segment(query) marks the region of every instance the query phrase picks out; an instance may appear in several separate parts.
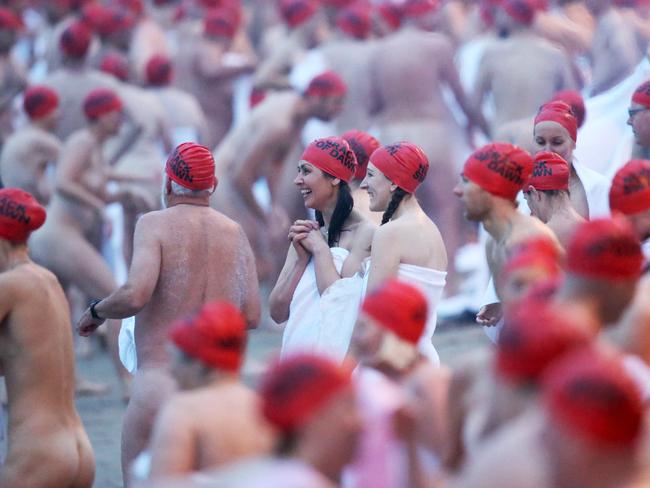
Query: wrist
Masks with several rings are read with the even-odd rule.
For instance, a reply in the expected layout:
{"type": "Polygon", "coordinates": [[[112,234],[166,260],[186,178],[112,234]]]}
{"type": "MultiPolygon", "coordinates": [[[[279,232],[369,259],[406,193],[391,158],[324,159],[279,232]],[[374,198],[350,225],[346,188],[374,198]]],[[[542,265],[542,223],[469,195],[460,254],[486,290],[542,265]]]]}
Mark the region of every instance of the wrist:
{"type": "Polygon", "coordinates": [[[96,306],[103,300],[99,299],[98,299],[91,301],[89,308],[92,318],[96,320],[105,320],[105,318],[101,317],[98,313],[96,309],[96,306]]]}

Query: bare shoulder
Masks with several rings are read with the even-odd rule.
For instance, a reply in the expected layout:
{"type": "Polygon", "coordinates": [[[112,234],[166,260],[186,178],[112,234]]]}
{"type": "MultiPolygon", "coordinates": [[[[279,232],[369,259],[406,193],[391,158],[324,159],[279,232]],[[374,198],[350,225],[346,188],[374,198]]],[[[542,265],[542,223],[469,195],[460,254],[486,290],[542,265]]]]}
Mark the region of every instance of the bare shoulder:
{"type": "Polygon", "coordinates": [[[71,134],[68,138],[65,143],[65,148],[70,151],[85,151],[83,150],[89,151],[93,149],[96,145],[95,140],[89,130],[85,129],[80,129],[71,134]]]}
{"type": "Polygon", "coordinates": [[[36,298],[42,295],[37,291],[40,289],[60,286],[56,278],[52,272],[33,263],[23,265],[19,266],[9,271],[0,273],[0,293],[4,296],[10,296],[17,300],[27,297],[32,298],[36,298]]]}
{"type": "Polygon", "coordinates": [[[521,215],[522,219],[519,225],[515,225],[511,234],[506,243],[506,247],[511,248],[529,239],[537,237],[546,237],[554,242],[559,246],[559,242],[554,232],[545,224],[535,217],[525,215],[521,215]]]}

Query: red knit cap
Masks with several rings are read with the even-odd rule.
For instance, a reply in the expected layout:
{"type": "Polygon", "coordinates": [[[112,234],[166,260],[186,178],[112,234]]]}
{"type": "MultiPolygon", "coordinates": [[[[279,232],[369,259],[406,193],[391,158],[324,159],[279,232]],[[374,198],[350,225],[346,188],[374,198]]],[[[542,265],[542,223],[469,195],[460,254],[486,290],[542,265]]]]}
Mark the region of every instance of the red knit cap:
{"type": "Polygon", "coordinates": [[[581,319],[572,315],[569,309],[551,305],[535,299],[526,299],[507,311],[503,328],[499,336],[495,360],[497,372],[507,380],[517,383],[538,383],[548,366],[567,352],[588,344],[592,339],[584,323],[577,323],[581,319]]]}
{"type": "Polygon", "coordinates": [[[306,96],[319,97],[344,97],[347,91],[347,87],[344,81],[333,71],[327,71],[315,77],[311,80],[305,92],[306,96]]]}
{"type": "Polygon", "coordinates": [[[349,183],[356,171],[357,164],[355,155],[346,140],[338,137],[327,137],[329,138],[318,139],[309,144],[303,153],[300,159],[308,162],[328,174],[349,183]]]}
{"type": "Polygon", "coordinates": [[[281,0],[279,6],[281,15],[287,25],[292,28],[295,28],[310,20],[317,11],[317,4],[312,0],[281,0]]]}
{"type": "Polygon", "coordinates": [[[205,14],[203,23],[205,35],[211,37],[221,37],[229,39],[234,38],[238,28],[238,24],[232,13],[220,7],[219,9],[207,10],[205,14]]]}
{"type": "Polygon", "coordinates": [[[635,91],[632,97],[632,102],[643,106],[650,109],[650,79],[640,85],[635,91]]]}
{"type": "Polygon", "coordinates": [[[464,166],[463,175],[483,189],[493,195],[514,201],[519,191],[523,189],[532,172],[534,164],[533,158],[524,150],[516,146],[506,143],[492,143],[478,149],[469,157],[464,166]]]}
{"type": "Polygon", "coordinates": [[[0,29],[12,30],[16,31],[20,30],[24,28],[24,24],[21,18],[9,8],[0,7],[0,29]]]}
{"type": "Polygon", "coordinates": [[[631,160],[618,170],[614,177],[609,194],[610,209],[628,215],[639,213],[650,209],[650,161],[646,160],[631,160]]]}
{"type": "Polygon", "coordinates": [[[556,122],[566,129],[573,141],[577,141],[577,135],[578,121],[570,106],[564,102],[560,101],[552,101],[543,105],[535,118],[534,123],[536,125],[541,122],[548,121],[556,122]]]}
{"type": "Polygon", "coordinates": [[[402,12],[404,17],[418,17],[429,13],[439,8],[440,4],[438,0],[406,0],[402,6],[402,12]]]}
{"type": "Polygon", "coordinates": [[[5,188],[0,190],[0,238],[15,243],[23,243],[27,241],[31,232],[41,227],[46,219],[46,211],[31,194],[17,188],[5,188]]]}
{"type": "Polygon", "coordinates": [[[576,275],[589,278],[609,280],[613,281],[638,279],[641,273],[643,258],[639,241],[627,219],[622,218],[597,219],[580,224],[576,230],[569,244],[567,252],[567,270],[576,275]]]}
{"type": "Polygon", "coordinates": [[[102,116],[114,111],[122,111],[122,103],[120,98],[114,90],[103,88],[92,90],[85,98],[83,104],[83,109],[86,116],[89,120],[95,120],[102,116]]]}
{"type": "Polygon", "coordinates": [[[70,58],[83,58],[87,53],[92,37],[92,32],[84,23],[77,21],[69,25],[62,33],[59,41],[59,45],[62,52],[70,58]]]}
{"type": "Polygon", "coordinates": [[[341,137],[347,141],[355,155],[357,163],[357,168],[354,175],[354,179],[361,180],[365,178],[368,161],[373,152],[380,147],[380,143],[371,135],[365,132],[356,130],[345,132],[341,137]]]}
{"type": "Polygon", "coordinates": [[[341,10],[336,17],[336,25],[341,31],[357,39],[362,40],[366,39],[370,33],[372,25],[371,22],[371,15],[372,9],[370,4],[361,0],[341,10]]]}
{"type": "Polygon", "coordinates": [[[582,127],[586,117],[586,108],[583,97],[579,91],[573,90],[564,90],[556,93],[553,97],[551,101],[560,101],[569,105],[577,120],[578,128],[582,127]]]}
{"type": "Polygon", "coordinates": [[[534,19],[537,7],[535,0],[501,0],[500,4],[508,15],[518,22],[527,25],[531,25],[534,19]]]}
{"type": "Polygon", "coordinates": [[[262,402],[262,412],[266,419],[274,426],[285,433],[295,432],[306,423],[339,392],[352,387],[349,369],[344,366],[340,366],[327,357],[304,353],[290,356],[271,366],[262,380],[259,392],[262,402]]]}
{"type": "Polygon", "coordinates": [[[238,371],[242,363],[245,350],[246,338],[246,323],[239,309],[229,302],[222,301],[207,304],[194,316],[186,320],[179,321],[171,327],[170,337],[174,344],[186,354],[201,361],[207,366],[218,369],[234,372],[238,371]]]}
{"type": "Polygon", "coordinates": [[[392,30],[396,30],[400,28],[402,21],[403,14],[402,10],[399,6],[394,4],[389,0],[388,0],[375,7],[377,12],[381,18],[392,30]]]}
{"type": "Polygon", "coordinates": [[[46,117],[59,107],[59,98],[56,91],[46,86],[40,85],[34,85],[26,89],[23,98],[23,109],[30,119],[37,120],[46,117]]]}
{"type": "Polygon", "coordinates": [[[572,352],[571,354],[550,366],[544,378],[543,385],[544,402],[553,422],[563,427],[566,431],[587,441],[598,447],[621,447],[634,445],[639,438],[643,427],[643,410],[641,398],[636,385],[625,370],[619,357],[610,355],[593,347],[572,352]]]}
{"type": "Polygon", "coordinates": [[[369,161],[376,167],[390,180],[399,187],[405,191],[412,194],[424,180],[428,172],[429,167],[429,163],[427,158],[423,151],[416,145],[408,142],[400,142],[386,146],[382,146],[373,152],[369,161]]]}
{"type": "Polygon", "coordinates": [[[113,51],[106,54],[102,59],[100,65],[100,70],[112,75],[122,81],[127,81],[129,77],[129,64],[127,58],[118,52],[113,51]]]}
{"type": "Polygon", "coordinates": [[[167,160],[165,171],[169,178],[183,187],[194,190],[210,190],[216,187],[218,182],[215,173],[215,163],[211,152],[207,147],[191,142],[185,142],[176,147],[167,160]]]}
{"type": "Polygon", "coordinates": [[[427,299],[418,288],[396,279],[390,279],[375,291],[367,295],[362,304],[361,310],[381,326],[389,330],[403,340],[416,345],[425,329],[428,315],[428,306],[427,299]]]}
{"type": "Polygon", "coordinates": [[[146,77],[148,84],[156,86],[163,86],[168,85],[171,81],[173,72],[171,60],[166,55],[158,54],[150,58],[146,66],[146,77]]]}
{"type": "Polygon", "coordinates": [[[570,170],[568,164],[561,156],[556,153],[548,151],[543,151],[536,154],[534,168],[531,176],[527,184],[538,190],[569,190],[569,185],[570,170]]]}

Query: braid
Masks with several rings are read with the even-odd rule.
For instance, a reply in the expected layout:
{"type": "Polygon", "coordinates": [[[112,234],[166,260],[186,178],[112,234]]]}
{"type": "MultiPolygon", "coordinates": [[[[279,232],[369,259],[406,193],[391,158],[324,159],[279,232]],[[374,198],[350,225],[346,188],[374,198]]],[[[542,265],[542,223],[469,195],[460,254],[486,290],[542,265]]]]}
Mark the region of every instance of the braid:
{"type": "Polygon", "coordinates": [[[404,197],[408,194],[406,191],[398,187],[394,192],[392,196],[388,206],[382,217],[381,225],[383,225],[391,220],[392,216],[399,206],[404,197]]]}
{"type": "Polygon", "coordinates": [[[352,211],[354,203],[349,186],[346,182],[341,181],[339,187],[339,191],[335,208],[328,229],[328,246],[333,247],[338,243],[343,226],[352,211]]]}

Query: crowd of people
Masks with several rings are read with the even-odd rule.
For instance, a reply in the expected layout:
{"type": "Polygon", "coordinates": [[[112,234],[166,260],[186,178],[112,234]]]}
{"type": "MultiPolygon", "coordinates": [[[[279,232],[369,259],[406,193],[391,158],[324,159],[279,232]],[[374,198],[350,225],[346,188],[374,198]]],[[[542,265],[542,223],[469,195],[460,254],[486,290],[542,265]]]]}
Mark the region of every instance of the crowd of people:
{"type": "Polygon", "coordinates": [[[0,488],[90,488],[95,478],[94,450],[75,406],[75,395],[103,395],[108,387],[77,374],[74,360],[104,344],[127,404],[120,438],[124,487],[374,487],[650,488],[650,312],[648,268],[650,221],[650,6],[635,0],[14,0],[0,6],[0,369],[4,378],[7,439],[0,488]],[[470,311],[491,340],[490,348],[444,364],[434,346],[436,324],[453,309],[462,315],[470,311]],[[282,332],[282,349],[255,385],[242,382],[248,331],[261,325],[282,332]]]}

